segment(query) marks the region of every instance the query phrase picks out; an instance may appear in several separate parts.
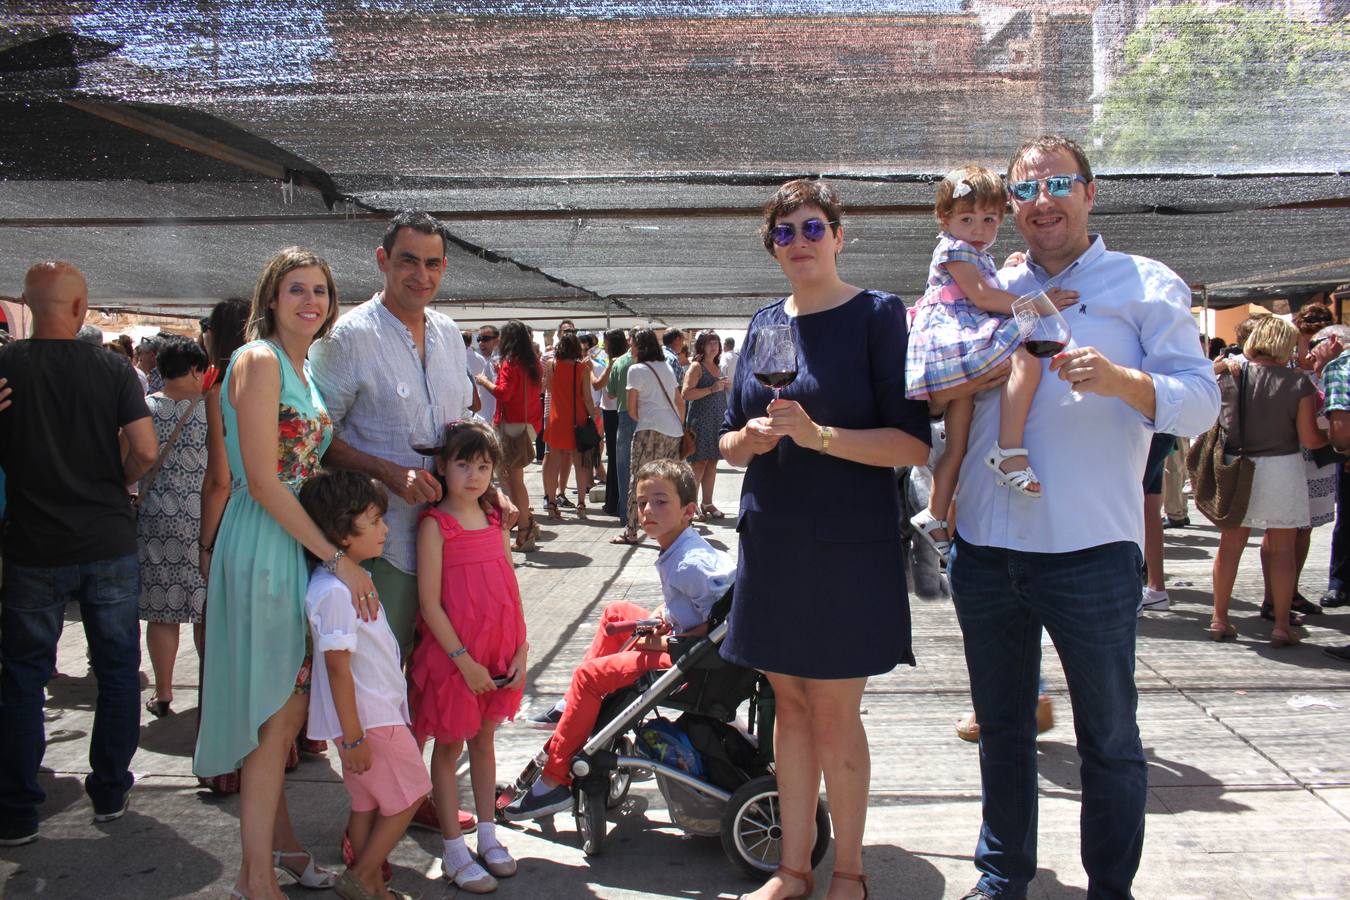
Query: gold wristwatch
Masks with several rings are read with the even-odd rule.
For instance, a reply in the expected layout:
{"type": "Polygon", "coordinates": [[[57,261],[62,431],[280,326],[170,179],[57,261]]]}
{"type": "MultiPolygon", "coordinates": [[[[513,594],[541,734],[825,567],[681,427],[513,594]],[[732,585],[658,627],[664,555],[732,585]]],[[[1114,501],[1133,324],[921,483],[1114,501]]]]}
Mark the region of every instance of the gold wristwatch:
{"type": "Polygon", "coordinates": [[[828,426],[817,426],[819,435],[822,442],[822,446],[819,452],[823,455],[829,455],[830,443],[834,433],[832,428],[828,426]]]}

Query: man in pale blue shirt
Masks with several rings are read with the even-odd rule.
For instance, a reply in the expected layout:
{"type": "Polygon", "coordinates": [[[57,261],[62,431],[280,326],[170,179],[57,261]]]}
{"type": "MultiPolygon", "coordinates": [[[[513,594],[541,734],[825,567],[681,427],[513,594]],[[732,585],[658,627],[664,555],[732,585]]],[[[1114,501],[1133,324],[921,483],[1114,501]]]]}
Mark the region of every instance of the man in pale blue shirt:
{"type": "Polygon", "coordinates": [[[1028,143],[1014,153],[1008,173],[1014,221],[1030,250],[1027,262],[999,273],[1000,287],[1016,294],[1053,287],[1079,292],[1079,303],[1063,312],[1074,337],[1069,349],[1052,359],[1035,396],[1026,427],[1026,448],[1043,484],[1040,498],[1027,497],[998,485],[983,459],[998,440],[999,398],[992,390],[978,397],[957,500],[957,534],[950,567],[952,590],[964,639],[974,707],[980,724],[983,823],[974,861],[982,876],[967,898],[1023,898],[1036,871],[1036,712],[1042,625],[1048,631],[1061,658],[1073,705],[1082,771],[1081,857],[1089,879],[1088,898],[1127,898],[1142,853],[1148,775],[1137,724],[1134,658],[1143,533],[1141,482],[1152,433],[1198,436],[1216,420],[1220,395],[1190,312],[1190,292],[1184,280],[1155,260],[1107,251],[1101,238],[1086,229],[1097,188],[1082,148],[1067,139],[1050,135],[1028,143]],[[1082,399],[1065,405],[1071,386],[1082,399]]]}

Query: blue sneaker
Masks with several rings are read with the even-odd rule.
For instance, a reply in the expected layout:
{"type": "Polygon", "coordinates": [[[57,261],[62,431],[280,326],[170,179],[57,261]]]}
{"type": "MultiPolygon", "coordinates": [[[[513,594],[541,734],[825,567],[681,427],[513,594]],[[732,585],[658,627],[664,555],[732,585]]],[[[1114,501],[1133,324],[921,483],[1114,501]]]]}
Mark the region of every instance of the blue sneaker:
{"type": "Polygon", "coordinates": [[[569,786],[561,784],[543,794],[537,794],[531,789],[515,800],[502,811],[501,816],[508,822],[545,818],[572,808],[572,792],[569,786]]]}
{"type": "Polygon", "coordinates": [[[552,707],[545,711],[531,716],[526,719],[528,727],[538,730],[554,731],[560,721],[566,706],[565,699],[559,699],[552,707]]]}

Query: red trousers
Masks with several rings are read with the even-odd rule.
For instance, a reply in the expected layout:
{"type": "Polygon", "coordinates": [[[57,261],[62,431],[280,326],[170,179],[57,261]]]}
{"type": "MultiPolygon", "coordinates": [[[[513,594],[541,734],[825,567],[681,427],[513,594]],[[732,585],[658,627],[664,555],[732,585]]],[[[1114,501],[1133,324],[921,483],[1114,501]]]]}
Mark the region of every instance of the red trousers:
{"type": "Polygon", "coordinates": [[[617,601],[607,605],[585,659],[575,672],[565,698],[565,710],[547,746],[548,759],[543,772],[563,784],[571,784],[570,761],[592,735],[605,696],[633,683],[643,673],[656,669],[671,668],[672,661],[666,652],[631,650],[620,652],[632,634],[607,635],[604,625],[609,622],[650,618],[654,613],[627,601],[617,601]]]}

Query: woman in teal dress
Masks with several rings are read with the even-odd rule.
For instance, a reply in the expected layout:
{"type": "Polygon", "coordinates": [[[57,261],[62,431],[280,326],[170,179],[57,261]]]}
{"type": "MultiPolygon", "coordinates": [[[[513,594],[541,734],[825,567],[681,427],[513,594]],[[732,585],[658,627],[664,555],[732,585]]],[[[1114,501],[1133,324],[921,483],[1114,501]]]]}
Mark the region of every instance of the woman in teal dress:
{"type": "Polygon", "coordinates": [[[310,344],[327,331],[337,316],[338,303],[330,269],[321,256],[293,246],[273,257],[258,277],[247,331],[251,341],[234,354],[223,384],[221,402],[232,493],[215,540],[208,583],[207,638],[200,727],[194,762],[196,775],[208,777],[242,767],[240,813],[242,861],[233,896],[282,899],[273,866],[287,870],[306,887],[331,887],[336,877],[317,868],[292,831],[283,786],[286,755],[306,717],[311,663],[304,603],[309,572],[305,549],[326,563],[351,590],[363,613],[373,607],[376,593],[367,573],[342,555],[305,513],[294,495],[302,480],[317,471],[333,430],[319,393],[309,378],[306,357],[310,344]]]}

